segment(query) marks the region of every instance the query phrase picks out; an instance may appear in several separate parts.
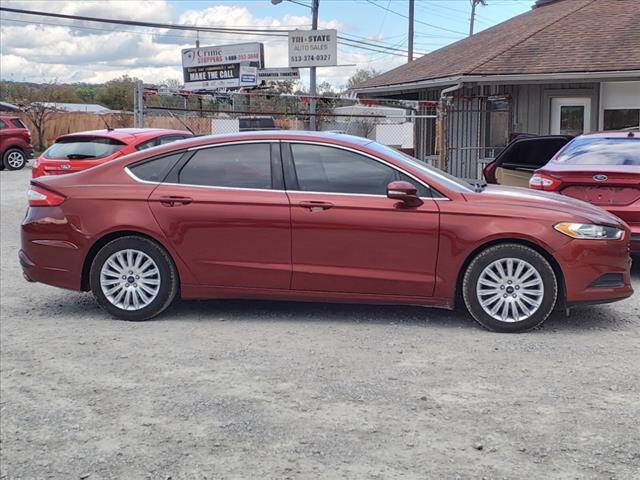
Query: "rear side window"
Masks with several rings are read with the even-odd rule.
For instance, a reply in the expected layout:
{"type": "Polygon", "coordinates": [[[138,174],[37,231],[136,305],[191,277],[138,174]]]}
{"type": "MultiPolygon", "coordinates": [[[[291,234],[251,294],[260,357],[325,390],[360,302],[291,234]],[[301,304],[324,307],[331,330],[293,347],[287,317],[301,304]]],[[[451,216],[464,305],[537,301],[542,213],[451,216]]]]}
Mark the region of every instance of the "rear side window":
{"type": "Polygon", "coordinates": [[[25,124],[19,119],[15,118],[17,119],[12,119],[11,122],[15,127],[25,129],[27,128],[25,124]]]}
{"type": "Polygon", "coordinates": [[[503,153],[504,156],[501,165],[508,167],[520,167],[530,169],[536,169],[542,167],[567,143],[567,139],[561,138],[533,138],[531,139],[525,139],[516,141],[509,149],[503,153]]]}
{"type": "Polygon", "coordinates": [[[419,196],[426,197],[432,196],[429,189],[417,181],[389,166],[368,157],[342,149],[317,145],[299,144],[292,144],[291,146],[298,182],[299,189],[303,191],[333,193],[362,194],[375,195],[386,195],[387,187],[390,182],[398,180],[407,181],[417,188],[419,196]]]}
{"type": "Polygon", "coordinates": [[[578,165],[597,165],[620,166],[640,166],[640,138],[591,138],[587,137],[574,139],[558,156],[554,161],[561,164],[578,165]]]}
{"type": "Polygon", "coordinates": [[[125,144],[112,138],[84,136],[82,137],[66,137],[59,140],[43,153],[44,157],[51,159],[74,159],[79,160],[84,159],[101,158],[109,156],[123,148],[125,144]]]}
{"type": "Polygon", "coordinates": [[[166,176],[175,163],[180,159],[184,152],[179,152],[181,153],[174,154],[145,161],[128,167],[131,172],[138,178],[141,180],[153,182],[161,182],[166,176]]]}
{"type": "Polygon", "coordinates": [[[259,144],[245,144],[222,146],[198,150],[179,173],[179,182],[183,184],[238,188],[261,189],[272,189],[271,162],[271,149],[269,143],[259,144]]]}
{"type": "Polygon", "coordinates": [[[139,151],[154,147],[159,145],[160,140],[159,138],[156,138],[149,140],[139,144],[134,148],[139,151]]]}
{"type": "Polygon", "coordinates": [[[7,124],[2,120],[0,120],[0,129],[5,129],[7,128],[7,124]]]}

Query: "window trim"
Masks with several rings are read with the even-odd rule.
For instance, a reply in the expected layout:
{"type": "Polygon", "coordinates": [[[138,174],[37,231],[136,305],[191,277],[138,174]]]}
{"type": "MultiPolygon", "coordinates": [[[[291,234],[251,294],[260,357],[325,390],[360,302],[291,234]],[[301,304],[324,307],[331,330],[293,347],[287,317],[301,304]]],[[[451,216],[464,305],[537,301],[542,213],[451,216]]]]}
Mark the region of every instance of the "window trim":
{"type": "Polygon", "coordinates": [[[364,156],[383,164],[398,172],[407,176],[431,191],[439,195],[439,197],[429,196],[431,197],[419,197],[423,199],[429,199],[437,201],[451,200],[439,191],[412,174],[380,158],[363,151],[341,145],[313,141],[297,140],[285,140],[281,142],[287,144],[284,150],[289,158],[286,160],[287,164],[283,161],[283,167],[293,169],[289,176],[285,175],[285,179],[294,178],[298,189],[287,189],[288,192],[295,193],[313,194],[355,196],[380,197],[388,198],[387,195],[354,193],[332,192],[326,192],[299,190],[299,186],[297,183],[297,171],[295,168],[295,160],[291,148],[291,144],[308,144],[340,149],[364,156]]]}

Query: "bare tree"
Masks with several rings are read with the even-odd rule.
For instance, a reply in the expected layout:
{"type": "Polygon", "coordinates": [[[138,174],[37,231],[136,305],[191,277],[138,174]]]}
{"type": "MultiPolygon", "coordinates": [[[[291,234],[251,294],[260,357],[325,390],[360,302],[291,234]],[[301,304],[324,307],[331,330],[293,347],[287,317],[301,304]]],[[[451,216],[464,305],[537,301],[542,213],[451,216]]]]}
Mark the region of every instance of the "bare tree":
{"type": "Polygon", "coordinates": [[[23,98],[20,99],[20,104],[26,117],[32,124],[36,132],[38,140],[38,150],[43,151],[46,147],[44,144],[44,133],[47,124],[55,114],[58,111],[53,104],[57,99],[57,87],[53,81],[46,84],[26,89],[22,92],[23,98]]]}

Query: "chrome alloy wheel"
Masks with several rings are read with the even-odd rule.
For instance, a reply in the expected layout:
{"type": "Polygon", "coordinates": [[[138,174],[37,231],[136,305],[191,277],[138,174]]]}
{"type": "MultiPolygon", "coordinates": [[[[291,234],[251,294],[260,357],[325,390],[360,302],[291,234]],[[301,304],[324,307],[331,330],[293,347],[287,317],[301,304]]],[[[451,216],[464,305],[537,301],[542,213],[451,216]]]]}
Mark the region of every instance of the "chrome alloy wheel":
{"type": "Polygon", "coordinates": [[[540,274],[531,264],[523,260],[515,258],[505,258],[493,262],[481,272],[476,287],[477,298],[484,311],[494,319],[504,322],[515,322],[527,320],[538,310],[542,303],[544,295],[544,285],[540,274]]]}
{"type": "Polygon", "coordinates": [[[25,157],[20,151],[14,151],[9,154],[6,158],[8,164],[11,168],[18,169],[22,167],[25,162],[25,157]]]}
{"type": "Polygon", "coordinates": [[[100,273],[100,282],[102,291],[109,302],[119,308],[126,310],[139,310],[150,304],[157,297],[160,287],[161,279],[159,269],[154,260],[142,251],[131,249],[125,249],[112,254],[104,263],[100,273]]]}

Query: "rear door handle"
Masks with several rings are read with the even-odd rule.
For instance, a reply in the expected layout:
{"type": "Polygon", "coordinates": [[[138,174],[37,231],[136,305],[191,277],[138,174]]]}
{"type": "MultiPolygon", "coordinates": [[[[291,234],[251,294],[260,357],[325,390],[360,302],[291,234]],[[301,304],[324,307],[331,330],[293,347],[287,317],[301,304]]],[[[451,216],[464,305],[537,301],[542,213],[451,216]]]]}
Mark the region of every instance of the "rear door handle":
{"type": "Polygon", "coordinates": [[[327,210],[333,207],[333,203],[322,201],[315,201],[310,200],[304,201],[299,202],[299,206],[304,208],[308,208],[312,211],[327,210]]]}
{"type": "Polygon", "coordinates": [[[181,196],[161,196],[160,199],[161,204],[172,207],[178,205],[186,205],[192,203],[193,199],[191,197],[181,196]]]}

